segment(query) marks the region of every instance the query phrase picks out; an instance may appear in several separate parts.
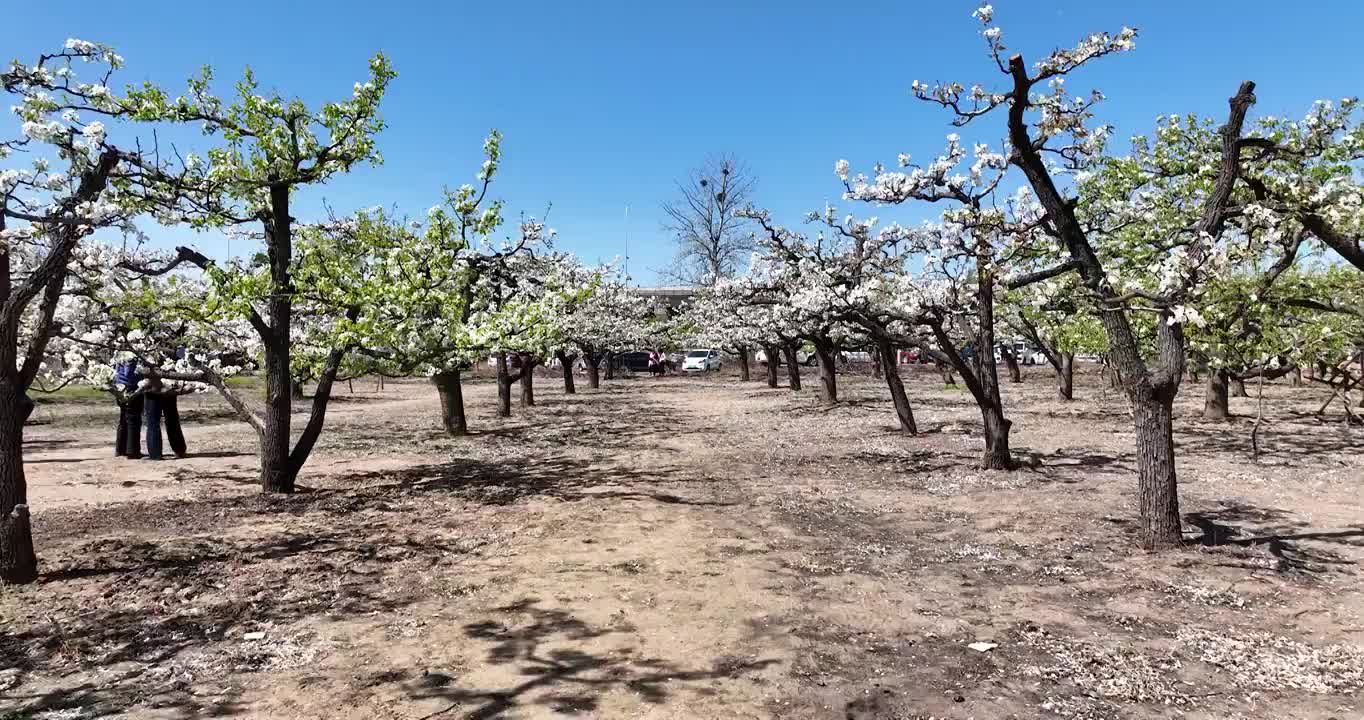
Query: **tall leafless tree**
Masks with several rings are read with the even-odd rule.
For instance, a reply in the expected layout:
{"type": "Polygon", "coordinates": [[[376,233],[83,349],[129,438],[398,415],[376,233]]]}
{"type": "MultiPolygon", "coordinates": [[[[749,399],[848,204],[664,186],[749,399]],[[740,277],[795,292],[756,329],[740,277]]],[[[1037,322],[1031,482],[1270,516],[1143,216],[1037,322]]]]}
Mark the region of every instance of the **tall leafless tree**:
{"type": "Polygon", "coordinates": [[[756,180],[749,169],[732,156],[721,155],[710,158],[678,184],[678,197],[663,204],[662,208],[667,217],[662,227],[672,236],[677,246],[676,256],[671,267],[661,272],[664,276],[683,284],[697,286],[713,285],[717,279],[734,274],[754,246],[746,219],[739,212],[751,203],[756,180]]]}

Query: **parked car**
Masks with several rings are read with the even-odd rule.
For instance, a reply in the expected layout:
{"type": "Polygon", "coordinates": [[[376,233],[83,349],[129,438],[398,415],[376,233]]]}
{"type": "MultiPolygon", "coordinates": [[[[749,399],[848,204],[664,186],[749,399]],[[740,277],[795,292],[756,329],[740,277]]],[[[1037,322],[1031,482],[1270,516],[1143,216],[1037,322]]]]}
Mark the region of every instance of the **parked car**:
{"type": "Polygon", "coordinates": [[[621,353],[615,356],[615,361],[618,367],[634,372],[647,372],[649,369],[649,353],[645,351],[632,351],[621,353]]]}
{"type": "MultiPolygon", "coordinates": [[[[811,361],[811,355],[802,350],[796,351],[796,358],[797,364],[806,365],[811,361]]],[[[755,361],[761,365],[766,365],[768,361],[764,350],[759,350],[755,356],[755,361]]],[[[780,355],[777,359],[777,366],[783,365],[780,355]]]]}
{"type": "Polygon", "coordinates": [[[682,360],[681,369],[685,372],[707,372],[713,370],[717,371],[721,369],[722,362],[720,352],[714,349],[694,349],[687,352],[682,360]]]}

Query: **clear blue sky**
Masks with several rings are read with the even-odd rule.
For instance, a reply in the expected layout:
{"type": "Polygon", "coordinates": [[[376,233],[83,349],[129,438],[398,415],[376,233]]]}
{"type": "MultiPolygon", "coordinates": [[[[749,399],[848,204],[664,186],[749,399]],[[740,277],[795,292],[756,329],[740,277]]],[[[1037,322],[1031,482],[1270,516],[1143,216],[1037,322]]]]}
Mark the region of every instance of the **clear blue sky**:
{"type": "MultiPolygon", "coordinates": [[[[789,224],[840,195],[832,164],[843,157],[862,170],[905,151],[925,160],[941,149],[949,117],[909,96],[911,80],[999,83],[1002,79],[984,54],[970,0],[836,2],[687,0],[674,2],[326,2],[237,0],[233,2],[124,2],[117,7],[81,1],[28,3],[0,27],[1,55],[28,59],[73,37],[111,43],[128,59],[123,81],[153,80],[179,89],[185,77],[207,62],[228,82],[249,63],[262,83],[312,101],[347,96],[375,50],[388,52],[399,74],[383,106],[389,128],[379,140],[386,163],[335,182],[304,200],[315,205],[323,198],[339,209],[384,204],[417,216],[438,199],[440,187],[468,182],[479,161],[481,139],[492,126],[505,133],[505,158],[498,192],[512,210],[537,214],[551,201],[561,246],[591,260],[624,253],[628,204],[632,275],[648,284],[673,251],[660,227],[659,204],[673,193],[673,182],[711,153],[731,152],[743,159],[760,178],[757,199],[789,224]]],[[[1267,0],[1146,0],[1142,2],[1000,0],[994,5],[1007,45],[1031,58],[1090,32],[1130,25],[1140,28],[1136,52],[1102,61],[1070,82],[1076,92],[1099,86],[1109,97],[1098,113],[1124,136],[1150,128],[1155,114],[1192,112],[1221,115],[1239,80],[1259,83],[1257,113],[1301,115],[1314,99],[1364,92],[1358,48],[1364,5],[1350,0],[1287,3],[1267,0]]],[[[222,239],[158,230],[157,243],[192,241],[214,255],[225,251],[222,239]]],[[[998,140],[1002,118],[988,118],[966,138],[998,140]]]]}

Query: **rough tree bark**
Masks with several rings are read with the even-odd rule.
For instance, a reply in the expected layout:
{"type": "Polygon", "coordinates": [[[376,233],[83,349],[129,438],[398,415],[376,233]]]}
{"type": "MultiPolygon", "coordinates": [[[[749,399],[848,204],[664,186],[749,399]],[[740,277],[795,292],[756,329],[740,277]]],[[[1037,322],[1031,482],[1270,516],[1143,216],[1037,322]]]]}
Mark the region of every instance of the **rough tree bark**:
{"type": "Polygon", "coordinates": [[[290,268],[292,257],[292,218],[289,213],[290,187],[283,183],[272,183],[269,188],[270,218],[266,223],[267,246],[273,290],[268,299],[268,326],[260,327],[264,348],[266,395],[261,443],[259,479],[264,492],[293,493],[298,469],[290,464],[291,412],[293,393],[291,370],[291,331],[293,289],[290,268]]]}
{"type": "Polygon", "coordinates": [[[1000,353],[1009,374],[1010,382],[1015,383],[1019,383],[1023,382],[1020,365],[1017,358],[1014,354],[1012,348],[1005,346],[1000,346],[1000,353]]]}
{"type": "Polygon", "coordinates": [[[763,345],[764,350],[766,378],[768,387],[774,389],[778,387],[779,352],[777,346],[773,345],[763,345]]]}
{"type": "Polygon", "coordinates": [[[1058,399],[1064,401],[1073,401],[1073,387],[1074,353],[1070,352],[1059,352],[1060,366],[1056,370],[1058,393],[1058,399]]]}
{"type": "Polygon", "coordinates": [[[747,346],[740,346],[737,351],[740,368],[740,382],[747,382],[751,380],[749,352],[747,346]]]}
{"type": "Polygon", "coordinates": [[[833,343],[824,338],[818,338],[813,341],[817,360],[820,385],[820,398],[822,402],[829,404],[836,403],[838,398],[836,371],[836,351],[833,343]]]}
{"type": "Polygon", "coordinates": [[[799,365],[797,359],[796,348],[794,344],[788,343],[783,346],[782,351],[784,355],[788,371],[788,381],[789,389],[793,391],[801,391],[801,381],[799,365]]]}
{"type": "Polygon", "coordinates": [[[533,370],[536,364],[536,358],[528,353],[521,353],[521,365],[519,377],[520,389],[519,404],[523,407],[531,407],[535,406],[533,382],[534,374],[533,370]]]}
{"type": "Polygon", "coordinates": [[[511,406],[511,387],[512,381],[509,371],[506,352],[497,352],[495,361],[498,391],[498,407],[497,414],[501,417],[510,417],[512,413],[511,406]]]}
{"type": "MultiPolygon", "coordinates": [[[[1074,210],[1074,205],[1061,194],[1030,131],[1027,117],[1033,86],[1044,77],[1031,77],[1021,55],[1012,55],[1007,65],[1014,84],[1008,105],[1008,138],[1013,149],[1010,161],[1023,172],[1051,222],[1051,228],[1069,254],[1071,267],[1077,271],[1089,291],[1107,301],[1099,315],[1109,339],[1109,348],[1133,407],[1138,463],[1140,535],[1142,546],[1152,550],[1183,544],[1174,458],[1171,407],[1184,373],[1187,349],[1181,326],[1172,322],[1168,309],[1157,321],[1157,358],[1154,367],[1147,367],[1124,305],[1118,301],[1104,268],[1074,210]]],[[[1242,127],[1250,105],[1254,103],[1254,83],[1246,81],[1229,101],[1229,118],[1221,129],[1221,155],[1216,181],[1206,199],[1199,220],[1191,229],[1195,237],[1220,235],[1226,219],[1226,212],[1239,174],[1242,127]]]]}
{"type": "Polygon", "coordinates": [[[1207,419],[1218,420],[1225,420],[1230,417],[1228,383],[1228,376],[1226,370],[1209,368],[1207,376],[1203,417],[1207,419]]]}
{"type": "Polygon", "coordinates": [[[22,453],[25,394],[7,377],[0,380],[0,584],[33,582],[37,577],[37,561],[33,545],[22,453]]]}
{"type": "Polygon", "coordinates": [[[884,374],[893,402],[901,431],[910,434],[917,434],[917,425],[898,370],[894,348],[888,340],[878,340],[876,344],[876,358],[880,364],[886,368],[884,374]]]}
{"type": "MultiPolygon", "coordinates": [[[[37,578],[37,562],[33,544],[22,452],[24,423],[34,407],[27,393],[40,368],[54,327],[53,320],[68,272],[70,258],[85,232],[75,226],[59,225],[52,235],[55,240],[38,266],[25,276],[14,276],[9,248],[0,246],[0,385],[0,584],[29,583],[37,578]],[[19,333],[20,321],[35,299],[39,302],[35,315],[38,321],[22,347],[19,333]]],[[[80,204],[97,200],[107,186],[109,176],[120,160],[119,153],[106,148],[95,163],[82,173],[79,184],[55,215],[68,214],[80,204]]],[[[4,229],[5,216],[0,213],[0,229],[4,229]]]]}
{"type": "Polygon", "coordinates": [[[560,350],[556,352],[556,357],[560,364],[564,380],[564,392],[569,395],[576,394],[573,365],[576,360],[576,356],[571,356],[560,350]]]}
{"type": "Polygon", "coordinates": [[[462,394],[462,380],[459,368],[432,376],[432,381],[436,388],[441,402],[442,418],[443,424],[448,434],[455,437],[467,435],[468,431],[467,419],[462,394]]]}

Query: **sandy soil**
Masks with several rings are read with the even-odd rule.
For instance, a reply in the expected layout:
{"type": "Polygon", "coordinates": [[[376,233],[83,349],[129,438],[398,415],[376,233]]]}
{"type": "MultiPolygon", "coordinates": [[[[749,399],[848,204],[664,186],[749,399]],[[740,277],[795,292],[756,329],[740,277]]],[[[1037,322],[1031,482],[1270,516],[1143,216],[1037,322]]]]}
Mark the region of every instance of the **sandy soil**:
{"type": "MultiPolygon", "coordinates": [[[[191,458],[153,463],[112,457],[112,408],[91,404],[42,406],[29,433],[30,489],[44,578],[0,597],[0,718],[181,717],[304,718],[1122,718],[1364,718],[1364,599],[1358,573],[1364,554],[1364,432],[1313,417],[1320,390],[1269,385],[1262,457],[1251,462],[1248,419],[1216,424],[1196,418],[1200,393],[1186,388],[1177,433],[1189,549],[1152,556],[1134,549],[1132,438],[1125,403],[1091,376],[1081,378],[1074,404],[1056,402],[1044,372],[1006,389],[1021,469],[1009,473],[976,471],[979,417],[965,394],[918,373],[908,383],[924,435],[900,436],[883,386],[869,377],[842,377],[843,402],[823,408],[811,387],[798,394],[724,377],[621,380],[565,397],[548,375],[538,382],[539,405],[504,421],[492,416],[493,388],[485,382],[467,390],[476,435],[454,441],[439,433],[434,391],[418,382],[341,391],[298,495],[266,498],[255,491],[253,434],[210,397],[186,401],[191,458]]],[[[1233,410],[1253,415],[1253,400],[1239,399],[1233,410]]]]}

